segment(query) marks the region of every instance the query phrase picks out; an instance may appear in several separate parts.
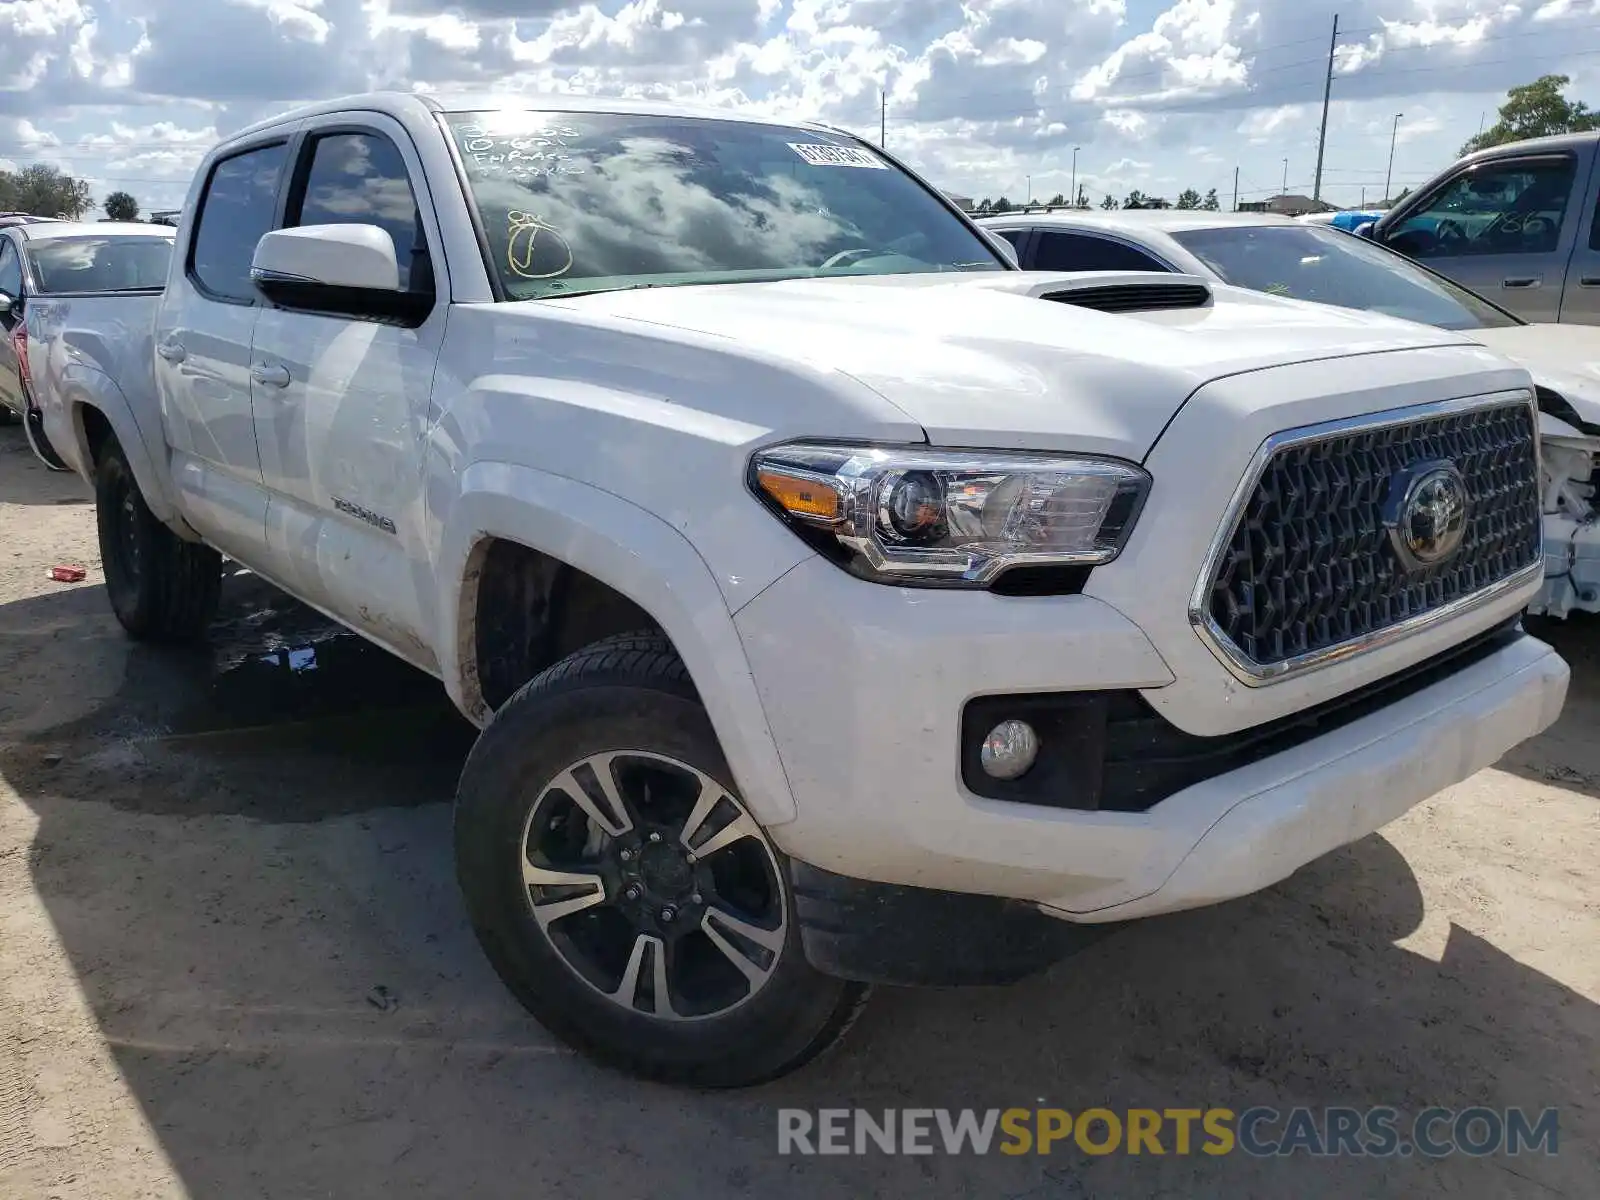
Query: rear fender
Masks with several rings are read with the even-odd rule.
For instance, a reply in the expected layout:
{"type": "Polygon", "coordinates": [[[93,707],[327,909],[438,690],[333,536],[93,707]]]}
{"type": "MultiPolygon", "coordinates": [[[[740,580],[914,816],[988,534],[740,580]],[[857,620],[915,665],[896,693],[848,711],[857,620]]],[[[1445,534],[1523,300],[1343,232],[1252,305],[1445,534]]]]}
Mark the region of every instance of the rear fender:
{"type": "Polygon", "coordinates": [[[60,411],[71,416],[62,453],[80,476],[92,483],[94,467],[83,410],[94,409],[106,419],[125,454],[148,507],[157,518],[187,540],[200,540],[183,518],[171,482],[163,430],[146,431],[140,426],[124,393],[109,375],[81,363],[70,364],[62,372],[59,384],[60,411]],[[147,432],[160,439],[154,447],[147,439],[147,432]]]}

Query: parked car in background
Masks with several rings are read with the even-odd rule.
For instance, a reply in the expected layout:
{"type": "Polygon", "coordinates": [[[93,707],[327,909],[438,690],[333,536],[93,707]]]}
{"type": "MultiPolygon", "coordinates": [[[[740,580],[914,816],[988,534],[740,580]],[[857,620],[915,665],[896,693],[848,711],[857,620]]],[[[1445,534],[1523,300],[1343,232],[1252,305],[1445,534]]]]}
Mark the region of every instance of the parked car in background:
{"type": "Polygon", "coordinates": [[[1165,211],[1068,212],[987,218],[980,224],[1013,242],[1023,268],[1035,270],[1151,270],[1195,275],[1288,298],[1377,312],[1461,332],[1527,367],[1535,379],[1541,412],[1544,529],[1547,565],[1545,587],[1530,610],[1564,617],[1572,608],[1600,612],[1600,505],[1595,498],[1596,467],[1600,460],[1600,330],[1585,326],[1530,323],[1447,278],[1379,245],[1322,226],[1271,215],[1165,211]]]}
{"type": "Polygon", "coordinates": [[[0,213],[0,228],[21,225],[27,225],[61,221],[60,218],[40,216],[26,213],[12,211],[0,213]]]}
{"type": "Polygon", "coordinates": [[[1311,213],[1296,219],[1312,226],[1330,226],[1350,234],[1381,217],[1384,212],[1381,208],[1345,208],[1337,213],[1311,213]]]}
{"type": "MultiPolygon", "coordinates": [[[[0,229],[0,388],[0,423],[22,420],[33,452],[51,469],[67,470],[45,431],[44,415],[37,402],[34,376],[41,366],[40,344],[53,343],[62,353],[49,368],[61,372],[87,354],[89,363],[98,363],[101,340],[109,333],[124,341],[122,328],[101,329],[105,297],[126,297],[132,293],[159,294],[166,277],[175,232],[146,224],[86,223],[52,221],[17,223],[0,229]],[[95,328],[87,347],[60,336],[65,329],[95,328]],[[76,360],[65,352],[82,351],[76,360]]],[[[119,321],[127,310],[118,306],[119,321]]]]}
{"type": "Polygon", "coordinates": [[[1424,263],[1531,321],[1600,325],[1600,169],[1597,164],[1600,131],[1525,140],[1484,150],[1462,158],[1375,221],[1364,233],[1379,243],[1424,263]]]}

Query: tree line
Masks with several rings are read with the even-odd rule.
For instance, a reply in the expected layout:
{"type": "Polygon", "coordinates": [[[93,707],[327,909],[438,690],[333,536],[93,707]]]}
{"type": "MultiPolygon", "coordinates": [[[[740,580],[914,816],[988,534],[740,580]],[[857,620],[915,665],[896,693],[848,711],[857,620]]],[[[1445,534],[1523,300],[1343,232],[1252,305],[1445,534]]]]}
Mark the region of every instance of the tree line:
{"type": "MultiPolygon", "coordinates": [[[[39,216],[79,220],[94,208],[93,196],[87,183],[47,164],[36,163],[11,171],[0,170],[0,212],[19,212],[39,216]]],[[[138,202],[129,192],[119,190],[109,194],[102,205],[108,219],[121,221],[137,221],[140,210],[138,202]]]]}
{"type": "MultiPolygon", "coordinates": [[[[1220,206],[1216,189],[1209,189],[1203,197],[1197,190],[1190,188],[1182,191],[1174,201],[1134,189],[1121,201],[1107,193],[1097,207],[1104,210],[1131,209],[1168,209],[1218,211],[1220,206]]],[[[996,215],[1027,207],[1030,202],[1014,203],[1003,195],[993,200],[985,197],[975,205],[975,212],[996,215]]],[[[1051,207],[1066,207],[1088,209],[1092,207],[1085,190],[1080,187],[1076,203],[1069,202],[1063,193],[1059,193],[1044,203],[1051,207]]]]}

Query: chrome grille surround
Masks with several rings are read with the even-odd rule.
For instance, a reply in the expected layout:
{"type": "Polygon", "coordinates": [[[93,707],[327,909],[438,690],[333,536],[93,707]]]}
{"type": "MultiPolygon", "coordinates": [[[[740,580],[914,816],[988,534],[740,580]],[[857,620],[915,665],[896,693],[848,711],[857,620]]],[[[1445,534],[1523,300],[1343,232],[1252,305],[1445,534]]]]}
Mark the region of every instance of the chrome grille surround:
{"type": "MultiPolygon", "coordinates": [[[[1189,619],[1198,636],[1240,682],[1257,687],[1368,653],[1483,606],[1536,580],[1542,570],[1542,524],[1539,489],[1538,411],[1531,393],[1517,390],[1406,407],[1284,431],[1267,438],[1252,457],[1212,541],[1190,598],[1189,619]],[[1435,568],[1412,581],[1394,579],[1401,568],[1377,516],[1393,466],[1378,479],[1373,472],[1339,482],[1360,493],[1349,514],[1364,525],[1332,535],[1346,547],[1373,555],[1375,580],[1344,581],[1347,595],[1360,586],[1372,594],[1375,584],[1429,588],[1440,600],[1389,621],[1346,621],[1359,628],[1350,636],[1321,645],[1306,637],[1287,639],[1301,644],[1260,661],[1238,644],[1215,610],[1221,573],[1249,551],[1250,520],[1261,515],[1260,490],[1265,476],[1282,455],[1307,447],[1343,442],[1342,452],[1405,457],[1411,464],[1440,456],[1440,444],[1447,444],[1451,456],[1490,456],[1502,477],[1486,480],[1482,471],[1469,471],[1475,505],[1486,496],[1495,507],[1472,518],[1500,519],[1505,528],[1480,530],[1460,555],[1470,558],[1488,539],[1505,561],[1492,581],[1453,596],[1445,574],[1462,569],[1458,559],[1435,568]],[[1514,444],[1488,445],[1496,421],[1503,426],[1508,415],[1526,424],[1526,435],[1514,444]],[[1392,433],[1406,425],[1421,427],[1396,446],[1392,433]]],[[[1293,549],[1302,556],[1321,551],[1304,536],[1293,549]]],[[[1388,594],[1368,595],[1367,603],[1396,604],[1392,586],[1388,594]]],[[[1335,463],[1329,470],[1349,471],[1349,463],[1335,463]]]]}

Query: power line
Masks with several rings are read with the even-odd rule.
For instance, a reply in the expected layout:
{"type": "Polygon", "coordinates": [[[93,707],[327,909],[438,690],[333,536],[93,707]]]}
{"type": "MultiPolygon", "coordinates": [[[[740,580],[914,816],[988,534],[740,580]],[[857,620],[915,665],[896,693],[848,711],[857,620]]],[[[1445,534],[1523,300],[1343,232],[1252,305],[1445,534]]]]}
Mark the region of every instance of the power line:
{"type": "MultiPolygon", "coordinates": [[[[1488,66],[1590,57],[1600,54],[1600,49],[1467,62],[1443,66],[1390,69],[1377,68],[1334,72],[1336,80],[1381,80],[1418,74],[1471,69],[1488,66]]],[[[1200,102],[1239,95],[1263,102],[1291,99],[1291,91],[1282,89],[1258,90],[1249,87],[1249,81],[1288,70],[1323,63],[1326,58],[1314,58],[1251,71],[1244,89],[1236,92],[1202,93],[1193,97],[1200,102]]],[[[1032,115],[1068,101],[1066,95],[1039,97],[1031,108],[981,111],[930,119],[908,115],[896,119],[907,124],[936,124],[947,121],[973,118],[1003,120],[1032,115]]],[[[1164,67],[1156,70],[1117,75],[1110,83],[1116,85],[1144,78],[1165,78],[1168,73],[1164,67]]],[[[1141,96],[1115,96],[1102,94],[1094,98],[1107,105],[1140,101],[1141,96]]],[[[1384,51],[1385,56],[1413,51],[1442,49],[1436,45],[1391,48],[1384,51]]],[[[984,93],[940,91],[939,100],[959,100],[984,93]]],[[[1566,32],[1600,31],[1600,25],[1588,25],[1562,30],[1566,32]]],[[[1472,45],[1506,39],[1487,37],[1476,41],[1472,45]]],[[[1506,38],[1535,35],[1517,33],[1506,38]]],[[[1457,47],[1442,47],[1446,52],[1457,47]]]]}
{"type": "MultiPolygon", "coordinates": [[[[1582,33],[1600,30],[1600,24],[1591,23],[1554,29],[1483,37],[1466,44],[1438,43],[1383,48],[1383,58],[1398,54],[1435,51],[1444,53],[1467,50],[1486,43],[1559,33],[1582,33]]],[[[1380,78],[1422,71],[1453,70],[1514,62],[1527,62],[1592,55],[1600,51],[1558,53],[1509,59],[1466,62],[1438,68],[1405,68],[1395,71],[1362,70],[1335,72],[1335,78],[1380,78]]],[[[1250,70],[1251,79],[1325,63],[1326,55],[1250,70]]],[[[1119,73],[1108,82],[1113,85],[1145,79],[1159,79],[1168,77],[1169,68],[1162,67],[1130,73],[1119,73]]],[[[1249,52],[1249,57],[1240,59],[1241,64],[1253,65],[1260,56],[1270,51],[1310,41],[1322,41],[1320,37],[1257,47],[1249,52]]],[[[941,90],[938,95],[943,100],[968,98],[986,93],[979,91],[954,92],[941,90]]],[[[1373,29],[1341,31],[1347,37],[1364,32],[1383,32],[1382,27],[1373,29]]],[[[914,122],[915,117],[901,117],[901,121],[914,122]]]]}

